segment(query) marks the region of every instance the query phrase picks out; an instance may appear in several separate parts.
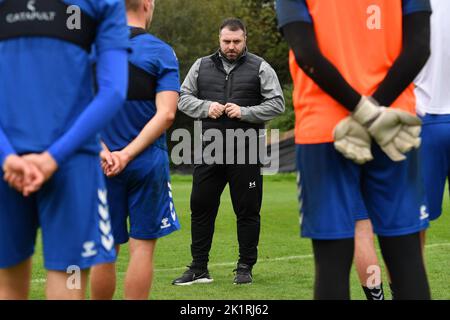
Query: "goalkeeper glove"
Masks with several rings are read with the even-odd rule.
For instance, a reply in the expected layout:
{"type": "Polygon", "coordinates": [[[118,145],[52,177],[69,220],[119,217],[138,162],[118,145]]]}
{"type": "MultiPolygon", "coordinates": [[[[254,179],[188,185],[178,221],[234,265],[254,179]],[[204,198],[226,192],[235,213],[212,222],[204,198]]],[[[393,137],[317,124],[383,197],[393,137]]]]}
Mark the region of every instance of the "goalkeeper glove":
{"type": "Polygon", "coordinates": [[[371,138],[366,128],[365,128],[350,116],[349,116],[338,124],[334,130],[334,147],[346,158],[351,160],[360,165],[361,165],[374,159],[371,152],[371,138]]]}
{"type": "Polygon", "coordinates": [[[416,116],[404,111],[396,109],[381,107],[377,106],[371,99],[363,96],[352,116],[356,121],[367,128],[370,134],[388,157],[392,160],[398,162],[406,159],[405,153],[409,152],[414,148],[418,148],[421,143],[420,135],[421,131],[421,120],[416,116]]]}

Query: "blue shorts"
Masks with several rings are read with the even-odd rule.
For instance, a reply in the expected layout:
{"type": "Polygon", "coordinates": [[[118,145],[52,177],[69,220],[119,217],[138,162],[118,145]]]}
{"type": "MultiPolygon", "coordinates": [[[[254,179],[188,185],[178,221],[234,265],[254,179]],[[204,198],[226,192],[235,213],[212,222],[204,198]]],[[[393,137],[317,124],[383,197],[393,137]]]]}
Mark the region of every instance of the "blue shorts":
{"type": "Polygon", "coordinates": [[[430,219],[435,220],[439,218],[442,212],[442,207],[444,191],[446,182],[450,174],[450,115],[427,115],[422,118],[423,122],[422,141],[421,153],[422,155],[422,169],[427,197],[429,205],[430,219]]]}
{"type": "Polygon", "coordinates": [[[301,219],[301,232],[303,237],[321,240],[354,238],[355,221],[369,217],[372,222],[375,233],[382,236],[399,236],[415,233],[428,227],[429,223],[423,185],[421,178],[419,163],[419,152],[414,151],[409,154],[406,161],[399,163],[394,163],[375,145],[372,150],[375,160],[360,166],[345,158],[335,150],[333,143],[305,145],[297,145],[297,163],[299,178],[298,182],[301,219]]]}
{"type": "Polygon", "coordinates": [[[167,151],[153,146],[131,162],[123,172],[118,176],[107,180],[108,196],[113,227],[113,233],[117,244],[125,244],[130,237],[138,240],[149,240],[161,238],[181,228],[174,206],[169,171],[169,163],[167,151]],[[127,218],[130,217],[130,231],[128,232],[127,218]]]}
{"type": "Polygon", "coordinates": [[[109,218],[106,190],[98,156],[87,154],[76,154],[69,159],[42,188],[38,193],[26,198],[8,186],[4,181],[0,181],[0,268],[10,268],[33,256],[37,231],[41,227],[42,232],[44,263],[47,270],[66,271],[69,266],[77,266],[84,270],[98,263],[109,263],[115,261],[114,239],[111,233],[111,224],[109,218]]]}

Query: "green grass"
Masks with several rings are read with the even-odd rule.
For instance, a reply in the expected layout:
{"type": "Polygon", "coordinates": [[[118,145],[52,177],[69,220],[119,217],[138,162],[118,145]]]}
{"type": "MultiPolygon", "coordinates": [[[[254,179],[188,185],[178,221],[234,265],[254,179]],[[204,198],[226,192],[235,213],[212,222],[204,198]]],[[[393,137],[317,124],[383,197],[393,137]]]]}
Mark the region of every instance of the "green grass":
{"type": "MultiPolygon", "coordinates": [[[[173,299],[194,300],[215,299],[220,300],[261,299],[266,300],[311,299],[313,290],[314,267],[310,240],[299,238],[299,220],[295,178],[294,174],[265,177],[264,188],[264,199],[262,211],[262,226],[259,250],[259,261],[254,270],[254,284],[240,287],[232,285],[234,265],[238,256],[238,251],[235,216],[232,210],[228,188],[224,193],[216,225],[216,229],[210,259],[210,271],[215,280],[211,285],[196,285],[188,287],[176,287],[171,285],[171,281],[182,273],[190,262],[190,222],[189,199],[191,188],[191,177],[173,176],[174,199],[178,214],[182,224],[182,230],[162,239],[158,242],[155,260],[155,276],[151,298],[160,300],[173,299]]],[[[426,254],[427,266],[433,299],[450,299],[450,229],[449,200],[447,196],[445,203],[443,216],[433,225],[429,232],[426,254]]],[[[44,299],[44,284],[45,272],[42,265],[41,249],[39,246],[34,263],[31,299],[44,299]]],[[[118,260],[118,286],[115,299],[122,299],[124,274],[127,266],[128,252],[124,246],[118,260]]],[[[352,299],[365,299],[353,269],[352,274],[352,299]]],[[[389,297],[388,288],[385,294],[389,297]]]]}

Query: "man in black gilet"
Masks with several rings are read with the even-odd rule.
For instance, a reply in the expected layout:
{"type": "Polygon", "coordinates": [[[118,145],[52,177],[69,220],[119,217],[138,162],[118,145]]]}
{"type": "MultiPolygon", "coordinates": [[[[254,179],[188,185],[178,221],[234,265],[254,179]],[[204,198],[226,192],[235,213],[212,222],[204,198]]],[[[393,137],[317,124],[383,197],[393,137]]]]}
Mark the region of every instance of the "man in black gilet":
{"type": "Polygon", "coordinates": [[[237,227],[239,246],[239,258],[234,284],[252,283],[252,268],[257,260],[257,251],[260,229],[260,211],[262,200],[262,186],[261,163],[257,148],[259,137],[263,135],[264,124],[285,111],[283,93],[275,71],[261,58],[247,51],[246,42],[247,38],[245,25],[239,19],[226,19],[220,27],[220,48],[215,54],[198,59],[192,67],[183,84],[178,108],[190,117],[201,120],[203,133],[203,146],[205,151],[220,140],[224,142],[223,147],[208,159],[203,151],[203,160],[194,167],[193,188],[191,196],[191,233],[192,237],[191,252],[193,260],[188,270],[179,278],[173,281],[173,285],[189,285],[195,283],[209,283],[213,281],[209,274],[207,266],[221,195],[227,183],[229,184],[233,207],[237,218],[237,227]],[[216,138],[216,140],[208,138],[208,131],[216,138]],[[234,132],[238,137],[227,137],[234,132]],[[243,150],[245,161],[240,157],[243,150]],[[222,136],[217,140],[217,134],[222,136]]]}

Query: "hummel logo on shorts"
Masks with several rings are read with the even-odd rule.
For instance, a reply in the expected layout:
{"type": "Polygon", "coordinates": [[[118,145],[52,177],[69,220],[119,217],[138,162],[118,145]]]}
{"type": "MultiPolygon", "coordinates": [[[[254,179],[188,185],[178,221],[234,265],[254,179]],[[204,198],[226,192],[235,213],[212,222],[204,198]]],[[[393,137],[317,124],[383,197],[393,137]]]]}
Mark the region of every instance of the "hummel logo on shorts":
{"type": "Polygon", "coordinates": [[[427,208],[424,204],[422,207],[421,205],[420,212],[420,220],[425,220],[429,218],[429,215],[427,211],[427,208]]]}

